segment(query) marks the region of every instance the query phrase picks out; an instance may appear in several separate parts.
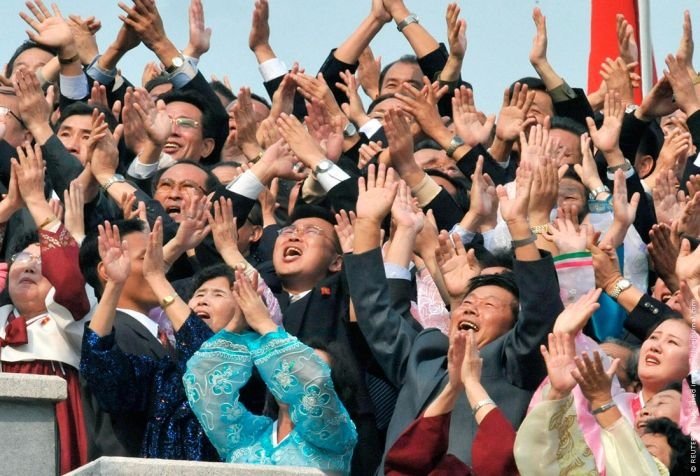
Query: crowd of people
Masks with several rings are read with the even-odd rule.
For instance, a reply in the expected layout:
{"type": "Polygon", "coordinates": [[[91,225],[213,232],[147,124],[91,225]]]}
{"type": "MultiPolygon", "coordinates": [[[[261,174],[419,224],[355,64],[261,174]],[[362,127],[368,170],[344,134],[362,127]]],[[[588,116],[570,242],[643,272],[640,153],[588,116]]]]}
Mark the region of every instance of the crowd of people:
{"type": "Polygon", "coordinates": [[[0,79],[0,238],[2,242],[0,340],[1,372],[59,375],[67,381],[67,399],[55,404],[61,475],[104,455],[311,467],[333,474],[618,475],[687,475],[696,470],[700,365],[696,316],[700,289],[700,75],[694,70],[691,18],[686,12],[678,52],[666,56],[664,74],[638,104],[638,50],[633,27],[618,14],[619,56],[601,65],[601,89],[588,93],[569,85],[548,61],[546,18],[534,8],[535,33],[529,59],[537,75],[503,79],[503,103],[496,115],[477,110],[471,85],[462,78],[467,26],[456,3],[446,7],[447,43],[440,43],[403,0],[371,0],[366,18],[324,61],[317,75],[277,57],[270,42],[269,0],[256,0],[249,39],[269,99],[213,78],[208,82],[197,68],[211,41],[201,0],[190,1],[189,42],[181,51],[167,35],[155,0],[120,3],[122,24],[114,41],[101,52],[96,44],[100,20],[69,15],[35,0],[19,15],[29,28],[0,79]],[[374,36],[392,22],[407,41],[407,53],[382,68],[369,49],[374,36]],[[156,55],[137,85],[118,71],[129,51],[142,43],[156,55]]]}

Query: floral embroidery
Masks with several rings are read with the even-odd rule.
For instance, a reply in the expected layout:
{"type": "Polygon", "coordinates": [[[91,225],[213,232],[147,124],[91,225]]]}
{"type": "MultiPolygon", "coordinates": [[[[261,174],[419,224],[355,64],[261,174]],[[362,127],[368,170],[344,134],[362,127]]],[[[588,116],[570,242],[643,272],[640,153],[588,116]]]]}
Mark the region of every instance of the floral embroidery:
{"type": "Polygon", "coordinates": [[[306,414],[317,417],[322,415],[323,411],[323,406],[327,405],[331,398],[330,394],[326,393],[321,393],[321,389],[315,385],[311,385],[307,390],[302,398],[300,412],[306,414]]]}
{"type": "Polygon", "coordinates": [[[295,363],[292,361],[284,360],[281,364],[280,368],[274,371],[273,377],[281,387],[283,391],[287,391],[289,388],[298,384],[298,380],[292,374],[293,369],[294,371],[295,363]]]}
{"type": "Polygon", "coordinates": [[[232,371],[229,367],[224,370],[214,370],[210,375],[208,379],[210,386],[211,384],[212,391],[215,395],[224,394],[229,394],[233,392],[233,386],[231,380],[230,381],[232,371]]]}
{"type": "Polygon", "coordinates": [[[221,418],[222,422],[229,423],[235,422],[240,419],[243,414],[243,410],[237,400],[234,404],[229,403],[225,403],[220,406],[221,414],[221,418]]]}

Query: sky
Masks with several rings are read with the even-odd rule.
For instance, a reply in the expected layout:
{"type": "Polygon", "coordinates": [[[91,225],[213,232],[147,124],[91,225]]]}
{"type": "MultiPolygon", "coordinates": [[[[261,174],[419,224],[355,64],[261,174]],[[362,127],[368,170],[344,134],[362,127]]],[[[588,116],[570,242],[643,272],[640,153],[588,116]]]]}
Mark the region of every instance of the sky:
{"type": "MultiPolygon", "coordinates": [[[[539,6],[547,18],[549,42],[548,57],[555,70],[574,87],[586,87],[590,32],[590,0],[470,0],[459,2],[466,20],[468,45],[462,72],[463,78],[473,85],[477,107],[489,114],[498,112],[505,87],[516,78],[535,74],[527,57],[535,30],[531,16],[533,7],[539,6]]],[[[296,60],[309,72],[316,72],[331,49],[341,43],[370,11],[370,0],[270,0],[271,44],[277,55],[290,66],[296,60]]],[[[213,30],[211,49],[201,60],[200,68],[207,78],[212,74],[230,76],[234,89],[247,84],[255,92],[265,94],[255,59],[247,46],[254,0],[203,0],[206,24],[213,30]]],[[[683,10],[688,9],[694,21],[697,39],[700,31],[700,4],[686,0],[650,0],[652,39],[658,71],[662,71],[665,54],[676,51],[681,34],[683,10]]],[[[58,3],[64,15],[96,16],[104,25],[97,35],[99,47],[105,49],[116,36],[121,23],[118,17],[122,10],[111,0],[63,0],[58,3]]],[[[0,64],[4,64],[25,37],[28,26],[18,16],[19,11],[26,8],[23,0],[1,0],[0,17],[4,19],[0,57],[0,64]]],[[[188,39],[187,0],[157,0],[168,36],[180,49],[184,48],[188,39]]],[[[421,23],[440,41],[447,42],[444,15],[449,0],[406,0],[407,7],[419,16],[421,23]]],[[[386,63],[412,51],[402,34],[391,23],[386,25],[372,43],[373,51],[386,63]]],[[[120,69],[134,83],[140,83],[143,65],[156,57],[142,45],[123,58],[120,69]]]]}

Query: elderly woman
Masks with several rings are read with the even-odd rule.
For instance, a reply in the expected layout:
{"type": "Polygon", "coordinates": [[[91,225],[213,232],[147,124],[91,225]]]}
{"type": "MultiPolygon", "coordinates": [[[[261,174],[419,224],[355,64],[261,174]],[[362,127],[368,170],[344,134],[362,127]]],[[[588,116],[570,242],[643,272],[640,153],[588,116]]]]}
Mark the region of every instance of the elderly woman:
{"type": "Polygon", "coordinates": [[[188,363],[184,381],[190,405],[223,460],[230,462],[314,467],[330,473],[349,474],[351,456],[358,437],[355,426],[335,390],[327,354],[308,347],[276,325],[272,320],[267,309],[250,282],[241,272],[237,271],[234,293],[239,310],[226,328],[207,341],[188,363]],[[248,411],[239,401],[239,391],[252,375],[253,367],[257,369],[278,405],[276,419],[256,415],[248,411]]]}
{"type": "Polygon", "coordinates": [[[0,307],[0,358],[3,372],[59,376],[67,380],[67,399],[56,404],[56,416],[60,449],[60,470],[62,474],[87,463],[87,446],[80,395],[78,370],[80,358],[80,344],[83,325],[81,321],[91,307],[85,291],[85,283],[78,265],[78,245],[53,212],[44,195],[44,174],[41,149],[25,144],[25,149],[17,148],[18,160],[12,160],[12,176],[7,198],[0,203],[0,220],[5,220],[25,204],[39,232],[19,240],[18,249],[12,256],[7,281],[8,304],[0,307]]]}

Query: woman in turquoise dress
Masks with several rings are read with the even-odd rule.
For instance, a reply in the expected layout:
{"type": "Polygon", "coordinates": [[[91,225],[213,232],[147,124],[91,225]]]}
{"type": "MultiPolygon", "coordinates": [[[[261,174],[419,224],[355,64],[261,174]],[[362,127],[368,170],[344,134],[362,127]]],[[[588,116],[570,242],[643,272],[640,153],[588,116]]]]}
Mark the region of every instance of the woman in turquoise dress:
{"type": "Polygon", "coordinates": [[[239,307],[227,327],[209,339],[189,361],[183,380],[190,405],[212,443],[225,462],[314,467],[327,472],[349,474],[351,456],[358,437],[355,426],[335,391],[326,354],[308,347],[276,325],[271,319],[267,309],[248,278],[238,271],[233,291],[239,307]],[[254,366],[257,370],[279,406],[276,420],[249,412],[239,401],[239,392],[251,376],[254,366]]]}

